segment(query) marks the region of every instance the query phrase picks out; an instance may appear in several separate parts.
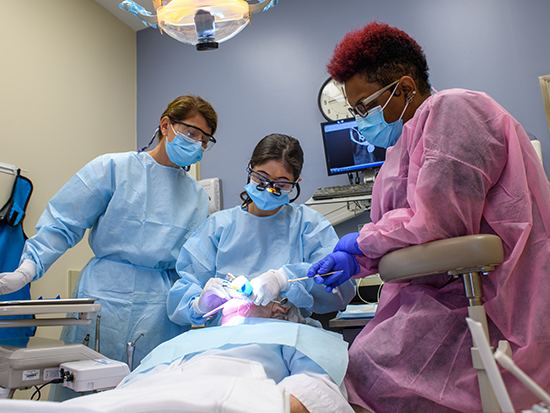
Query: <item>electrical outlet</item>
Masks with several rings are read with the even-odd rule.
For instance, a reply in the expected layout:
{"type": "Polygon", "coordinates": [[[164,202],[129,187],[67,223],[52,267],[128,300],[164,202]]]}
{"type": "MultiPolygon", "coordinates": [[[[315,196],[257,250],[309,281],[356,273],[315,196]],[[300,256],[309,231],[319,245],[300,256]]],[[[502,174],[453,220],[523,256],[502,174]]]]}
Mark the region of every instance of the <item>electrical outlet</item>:
{"type": "Polygon", "coordinates": [[[222,186],[220,178],[212,178],[208,179],[204,179],[198,182],[201,184],[208,194],[210,199],[209,212],[211,214],[215,212],[219,211],[223,209],[223,205],[222,186]]]}

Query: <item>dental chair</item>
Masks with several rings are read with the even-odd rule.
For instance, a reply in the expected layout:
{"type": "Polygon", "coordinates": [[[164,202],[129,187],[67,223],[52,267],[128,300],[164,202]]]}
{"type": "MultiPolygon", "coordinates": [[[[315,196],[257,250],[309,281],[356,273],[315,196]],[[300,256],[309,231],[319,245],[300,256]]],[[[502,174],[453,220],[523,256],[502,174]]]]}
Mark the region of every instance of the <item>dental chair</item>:
{"type": "MultiPolygon", "coordinates": [[[[481,323],[486,337],[490,343],[486,315],[482,302],[483,293],[482,284],[482,277],[503,262],[503,249],[501,239],[496,235],[480,234],[440,240],[396,250],[387,254],[380,260],[379,267],[380,278],[387,283],[407,282],[416,278],[437,274],[445,274],[463,278],[465,294],[469,301],[468,312],[469,318],[481,323]]],[[[473,365],[477,372],[482,402],[483,412],[500,412],[501,410],[478,350],[475,345],[471,349],[473,365]]],[[[499,341],[499,349],[511,357],[511,350],[507,341],[499,341]]]]}

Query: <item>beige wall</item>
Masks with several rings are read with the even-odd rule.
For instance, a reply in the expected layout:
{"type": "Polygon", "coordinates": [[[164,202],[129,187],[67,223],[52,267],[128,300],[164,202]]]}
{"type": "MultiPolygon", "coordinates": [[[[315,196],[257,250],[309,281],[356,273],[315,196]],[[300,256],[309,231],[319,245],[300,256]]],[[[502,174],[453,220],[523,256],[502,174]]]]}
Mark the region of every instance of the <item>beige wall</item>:
{"type": "MultiPolygon", "coordinates": [[[[35,226],[49,199],[87,162],[103,153],[136,150],[136,33],[93,0],[2,1],[2,16],[10,16],[0,24],[0,144],[0,162],[14,165],[28,171],[23,174],[33,181],[34,190],[24,223],[26,233],[29,237],[35,234],[35,226]]],[[[61,257],[40,280],[31,285],[32,297],[68,297],[68,270],[80,270],[92,255],[85,236],[81,243],[61,257]]],[[[14,176],[0,173],[0,207],[7,200],[14,176]]],[[[59,337],[58,328],[44,327],[39,330],[39,335],[59,337]]]]}

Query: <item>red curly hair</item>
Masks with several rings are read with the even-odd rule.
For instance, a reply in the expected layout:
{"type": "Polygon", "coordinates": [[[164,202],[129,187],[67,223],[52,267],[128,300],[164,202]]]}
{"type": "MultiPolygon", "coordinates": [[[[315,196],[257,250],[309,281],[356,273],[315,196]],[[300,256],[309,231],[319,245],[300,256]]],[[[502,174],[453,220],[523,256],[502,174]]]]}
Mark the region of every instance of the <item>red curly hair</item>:
{"type": "Polygon", "coordinates": [[[415,81],[421,93],[429,93],[430,87],[428,79],[428,66],[425,55],[422,49],[409,35],[398,29],[383,23],[372,22],[362,28],[349,32],[335,48],[333,55],[327,66],[328,74],[337,81],[344,83],[356,74],[364,76],[367,81],[385,86],[405,75],[411,76],[415,81]]]}

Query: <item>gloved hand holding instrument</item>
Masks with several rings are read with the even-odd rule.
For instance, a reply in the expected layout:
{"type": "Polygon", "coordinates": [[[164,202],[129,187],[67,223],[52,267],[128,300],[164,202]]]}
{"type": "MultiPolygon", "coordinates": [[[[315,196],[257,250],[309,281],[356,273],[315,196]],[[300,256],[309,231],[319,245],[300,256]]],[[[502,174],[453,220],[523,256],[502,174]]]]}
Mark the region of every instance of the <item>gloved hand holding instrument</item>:
{"type": "MultiPolygon", "coordinates": [[[[251,280],[250,283],[253,289],[252,293],[249,296],[248,300],[257,305],[266,305],[277,297],[281,291],[287,291],[290,287],[290,283],[303,280],[310,278],[309,276],[295,279],[290,279],[285,271],[282,268],[278,270],[270,270],[263,274],[251,280]]],[[[314,275],[316,282],[322,283],[325,276],[338,275],[336,274],[342,271],[338,270],[333,272],[314,275]]]]}
{"type": "Polygon", "coordinates": [[[332,253],[316,263],[312,265],[308,271],[308,277],[315,277],[315,282],[326,284],[326,292],[330,292],[335,288],[350,279],[354,275],[358,273],[360,269],[354,255],[363,255],[358,246],[357,239],[360,233],[350,233],[342,237],[337,244],[332,253]],[[324,275],[329,272],[337,272],[332,275],[324,278],[316,277],[316,275],[324,275]]]}
{"type": "Polygon", "coordinates": [[[363,255],[363,252],[359,249],[357,240],[359,235],[360,232],[350,233],[343,236],[338,242],[332,252],[337,252],[339,251],[346,252],[352,255],[363,255]]]}
{"type": "Polygon", "coordinates": [[[222,282],[216,281],[215,283],[222,286],[215,289],[221,288],[221,292],[225,293],[229,298],[225,299],[221,299],[221,303],[212,309],[205,313],[204,312],[203,318],[209,317],[222,310],[231,298],[247,298],[252,293],[253,289],[249,281],[246,277],[242,276],[235,277],[234,275],[229,273],[224,279],[218,279],[222,282]]]}
{"type": "Polygon", "coordinates": [[[227,281],[221,278],[210,278],[204,287],[199,297],[194,300],[193,305],[193,309],[198,313],[203,314],[207,313],[223,304],[231,298],[228,292],[226,291],[227,281]]]}
{"type": "Polygon", "coordinates": [[[251,280],[250,283],[253,289],[252,293],[248,296],[250,301],[257,305],[266,305],[271,301],[275,299],[281,291],[286,291],[290,287],[288,275],[284,269],[281,268],[277,270],[270,270],[251,280]]]}

